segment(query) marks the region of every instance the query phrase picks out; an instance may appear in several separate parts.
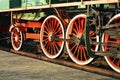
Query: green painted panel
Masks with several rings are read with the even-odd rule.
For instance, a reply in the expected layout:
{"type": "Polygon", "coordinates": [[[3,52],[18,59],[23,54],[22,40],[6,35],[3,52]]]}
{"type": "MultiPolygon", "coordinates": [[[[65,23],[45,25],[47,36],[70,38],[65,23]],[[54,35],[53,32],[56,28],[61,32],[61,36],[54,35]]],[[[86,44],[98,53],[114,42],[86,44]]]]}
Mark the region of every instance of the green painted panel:
{"type": "Polygon", "coordinates": [[[0,10],[4,9],[15,8],[21,7],[21,0],[16,0],[18,1],[14,0],[0,0],[0,10]]]}
{"type": "Polygon", "coordinates": [[[9,0],[0,0],[0,10],[5,9],[9,9],[9,0]]]}
{"type": "Polygon", "coordinates": [[[10,0],[10,8],[17,8],[21,7],[21,0],[10,0]]]}
{"type": "Polygon", "coordinates": [[[72,2],[81,1],[79,0],[51,0],[52,5],[53,4],[57,4],[55,3],[59,4],[57,3],[63,3],[72,2]]]}
{"type": "Polygon", "coordinates": [[[22,7],[29,6],[36,6],[43,5],[47,5],[47,3],[48,5],[47,0],[22,0],[22,7]]]}
{"type": "Polygon", "coordinates": [[[80,5],[82,6],[78,6],[78,9],[85,9],[87,7],[84,5],[80,5]]]}

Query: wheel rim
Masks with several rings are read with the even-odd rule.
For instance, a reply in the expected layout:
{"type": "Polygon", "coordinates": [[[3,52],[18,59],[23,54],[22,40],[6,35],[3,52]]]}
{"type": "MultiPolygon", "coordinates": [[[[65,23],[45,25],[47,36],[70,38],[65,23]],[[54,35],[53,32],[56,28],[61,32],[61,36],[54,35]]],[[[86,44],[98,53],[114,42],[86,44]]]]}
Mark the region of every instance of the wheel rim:
{"type": "MultiPolygon", "coordinates": [[[[76,63],[80,65],[85,65],[89,63],[94,59],[87,55],[87,53],[86,48],[84,40],[84,36],[86,24],[86,15],[82,14],[79,15],[75,16],[70,22],[67,29],[66,35],[66,39],[70,39],[69,34],[72,34],[78,38],[81,38],[81,42],[80,45],[77,46],[74,42],[66,42],[66,47],[69,55],[72,60],[76,63]]],[[[90,32],[91,35],[93,35],[93,32],[90,32]]]]}
{"type": "Polygon", "coordinates": [[[40,39],[41,46],[44,53],[47,57],[52,58],[57,58],[60,54],[62,50],[64,45],[64,41],[56,41],[52,40],[51,36],[55,35],[55,37],[60,38],[64,38],[64,31],[63,26],[61,22],[56,16],[52,15],[48,17],[44,20],[44,21],[41,28],[40,39]]]}
{"type": "Polygon", "coordinates": [[[18,29],[20,28],[15,27],[11,33],[11,40],[12,46],[14,50],[20,50],[20,49],[22,45],[23,39],[22,32],[18,29]]]}
{"type": "MultiPolygon", "coordinates": [[[[120,59],[118,58],[111,57],[109,56],[105,56],[105,59],[111,68],[116,71],[120,73],[120,59]]],[[[116,38],[111,38],[109,34],[103,34],[102,37],[102,42],[106,43],[110,43],[119,44],[120,42],[120,40],[114,39],[116,38]]],[[[115,16],[108,22],[108,24],[107,25],[116,23],[120,23],[120,14],[119,14],[115,16]]],[[[106,46],[102,46],[102,50],[105,51],[107,51],[113,48],[116,48],[112,46],[108,46],[104,45],[106,46]]],[[[116,26],[116,28],[117,28],[117,27],[116,26]]],[[[119,29],[119,28],[118,27],[118,29],[119,29]]]]}

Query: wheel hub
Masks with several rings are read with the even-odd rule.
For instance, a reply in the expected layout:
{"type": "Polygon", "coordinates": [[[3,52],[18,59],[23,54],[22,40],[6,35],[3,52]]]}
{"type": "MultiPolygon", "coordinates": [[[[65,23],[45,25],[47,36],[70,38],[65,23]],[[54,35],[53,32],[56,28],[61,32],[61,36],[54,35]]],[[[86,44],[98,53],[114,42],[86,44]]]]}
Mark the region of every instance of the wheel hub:
{"type": "Polygon", "coordinates": [[[80,33],[77,35],[77,39],[78,37],[79,39],[82,37],[82,33],[80,33]]]}
{"type": "Polygon", "coordinates": [[[85,45],[84,37],[82,35],[80,39],[79,45],[85,45]]]}
{"type": "Polygon", "coordinates": [[[19,41],[18,40],[18,36],[16,34],[15,38],[15,42],[19,41]]]}
{"type": "Polygon", "coordinates": [[[77,34],[79,35],[75,36],[71,34],[69,36],[71,37],[72,41],[73,42],[78,46],[85,44],[84,43],[84,38],[82,34],[77,34]]]}
{"type": "Polygon", "coordinates": [[[52,41],[52,33],[49,33],[48,37],[49,41],[52,41]]]}

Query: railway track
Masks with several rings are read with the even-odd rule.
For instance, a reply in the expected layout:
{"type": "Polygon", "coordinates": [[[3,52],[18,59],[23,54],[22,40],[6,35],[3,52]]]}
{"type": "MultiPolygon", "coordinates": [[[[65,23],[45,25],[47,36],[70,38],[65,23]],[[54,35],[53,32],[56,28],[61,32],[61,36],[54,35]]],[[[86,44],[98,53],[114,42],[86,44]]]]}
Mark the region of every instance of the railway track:
{"type": "Polygon", "coordinates": [[[16,51],[12,49],[8,48],[6,48],[2,46],[1,48],[0,46],[0,49],[6,51],[11,52],[15,54],[19,54],[20,55],[29,57],[33,58],[38,59],[49,62],[61,65],[73,68],[80,70],[88,71],[89,72],[98,74],[107,76],[112,77],[119,79],[120,79],[120,74],[116,72],[109,68],[109,65],[108,67],[106,63],[104,63],[100,66],[99,66],[96,64],[92,64],[84,66],[81,66],[72,62],[72,61],[66,59],[68,58],[64,57],[64,60],[60,58],[56,59],[50,59],[43,55],[39,52],[39,53],[30,52],[22,51],[16,51]],[[106,67],[102,67],[103,64],[105,66],[106,65],[106,67]]]}

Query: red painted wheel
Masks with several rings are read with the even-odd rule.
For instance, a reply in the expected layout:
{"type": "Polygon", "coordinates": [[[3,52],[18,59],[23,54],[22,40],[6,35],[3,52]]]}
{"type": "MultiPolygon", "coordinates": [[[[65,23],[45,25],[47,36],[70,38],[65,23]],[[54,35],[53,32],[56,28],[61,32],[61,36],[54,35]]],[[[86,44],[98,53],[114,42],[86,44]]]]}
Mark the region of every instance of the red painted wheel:
{"type": "Polygon", "coordinates": [[[12,46],[14,50],[20,50],[23,42],[23,36],[21,30],[17,27],[16,27],[12,30],[11,35],[11,40],[12,46]]]}
{"type": "MultiPolygon", "coordinates": [[[[117,58],[109,56],[105,56],[105,58],[107,62],[113,70],[114,70],[120,73],[120,58],[117,58]]],[[[109,34],[103,34],[102,38],[102,42],[107,43],[111,43],[120,45],[120,40],[113,38],[111,38],[109,34]]],[[[115,16],[108,22],[107,26],[108,25],[111,24],[120,23],[120,14],[119,14],[115,16]]],[[[111,49],[115,48],[115,46],[109,46],[106,45],[102,46],[103,51],[109,51],[111,49]]],[[[118,29],[120,29],[120,27],[118,26],[115,27],[118,29]]]]}
{"type": "MultiPolygon", "coordinates": [[[[75,16],[70,22],[67,29],[66,35],[66,39],[70,39],[70,36],[68,35],[72,35],[71,34],[75,36],[75,37],[80,39],[80,43],[81,44],[77,45],[73,42],[66,42],[66,47],[69,55],[72,60],[76,63],[80,65],[85,65],[89,63],[94,59],[87,55],[87,53],[85,43],[84,37],[86,25],[86,15],[82,14],[79,15],[75,16]]],[[[90,31],[90,33],[91,37],[95,36],[94,31],[90,31]]],[[[94,47],[93,49],[95,50],[95,46],[91,46],[94,47]]]]}
{"type": "Polygon", "coordinates": [[[63,26],[61,22],[56,16],[52,15],[50,16],[48,16],[44,21],[41,28],[40,37],[40,41],[42,49],[45,55],[50,58],[57,58],[61,53],[64,45],[64,41],[62,41],[56,40],[58,41],[54,40],[53,41],[54,37],[59,38],[64,38],[64,31],[63,26]]]}

